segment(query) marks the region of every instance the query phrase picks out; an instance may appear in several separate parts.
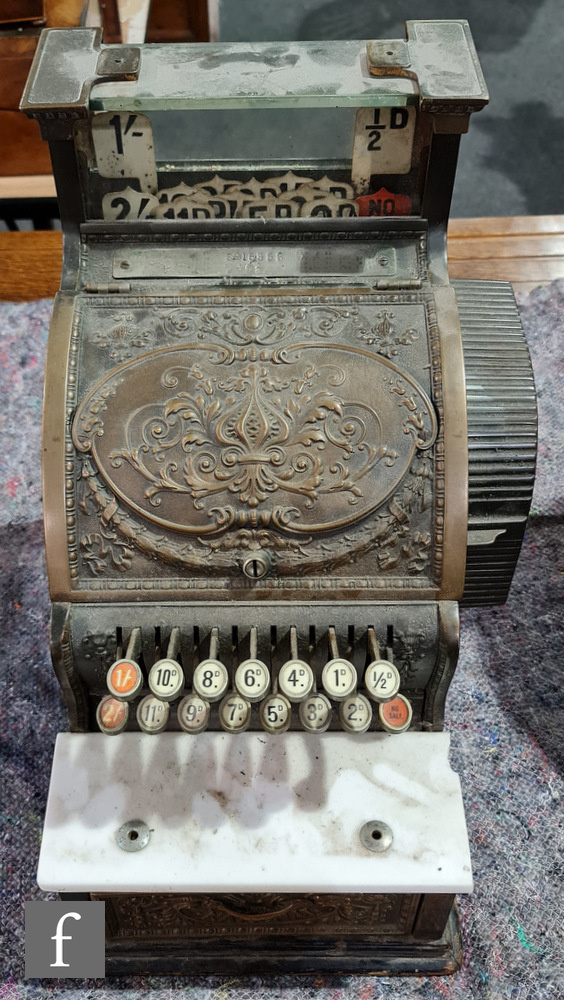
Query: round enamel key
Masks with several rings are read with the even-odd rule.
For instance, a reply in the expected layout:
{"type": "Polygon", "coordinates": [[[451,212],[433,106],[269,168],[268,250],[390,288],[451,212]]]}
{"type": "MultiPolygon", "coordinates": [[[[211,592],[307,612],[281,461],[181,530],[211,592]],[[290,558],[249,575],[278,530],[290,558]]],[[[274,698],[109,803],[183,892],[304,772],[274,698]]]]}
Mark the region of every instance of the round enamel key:
{"type": "Polygon", "coordinates": [[[152,694],[149,694],[141,700],[137,708],[137,721],[140,729],[149,734],[155,734],[163,731],[166,727],[168,722],[170,711],[169,704],[152,694]]]}
{"type": "Polygon", "coordinates": [[[149,687],[153,695],[162,701],[170,702],[179,697],[184,687],[184,673],[177,659],[180,643],[180,629],[176,626],[171,632],[167,649],[166,657],[155,662],[151,668],[148,678],[149,687]]]}
{"type": "Polygon", "coordinates": [[[143,674],[137,661],[141,648],[141,629],[137,627],[131,630],[125,656],[115,661],[108,670],[106,677],[106,684],[110,693],[114,698],[129,702],[136,697],[143,685],[143,674]]]}
{"type": "Polygon", "coordinates": [[[300,702],[307,698],[314,688],[314,676],[313,671],[309,664],[298,657],[297,631],[295,627],[290,628],[290,659],[283,664],[278,673],[278,686],[283,695],[291,702],[300,702]]]}
{"type": "Polygon", "coordinates": [[[339,704],[339,715],[341,726],[346,732],[355,733],[363,733],[367,731],[371,723],[373,715],[372,705],[368,699],[361,693],[355,692],[339,704]]]}
{"type": "Polygon", "coordinates": [[[367,635],[369,650],[369,654],[372,658],[365,671],[364,678],[364,684],[369,697],[374,701],[381,703],[389,702],[395,698],[398,693],[400,685],[400,677],[399,672],[391,660],[391,654],[388,650],[388,659],[382,659],[375,633],[373,628],[369,628],[367,635]]]}
{"type": "Polygon", "coordinates": [[[201,661],[194,670],[193,681],[193,690],[196,695],[205,702],[215,702],[220,700],[227,690],[229,683],[229,676],[227,668],[218,658],[219,634],[217,627],[211,630],[209,657],[201,661]]]}
{"type": "Polygon", "coordinates": [[[322,693],[314,692],[299,704],[299,715],[300,723],[305,731],[315,733],[321,733],[326,731],[331,723],[332,715],[332,706],[328,697],[322,693]]]}
{"type": "Polygon", "coordinates": [[[221,727],[227,732],[236,733],[244,732],[248,728],[251,718],[251,705],[249,701],[235,692],[226,695],[219,705],[218,716],[221,727]]]}
{"type": "Polygon", "coordinates": [[[406,697],[398,693],[395,698],[379,705],[379,718],[382,726],[388,733],[397,734],[404,732],[409,729],[412,719],[412,707],[406,697]]]}
{"type": "Polygon", "coordinates": [[[178,705],[177,713],[177,717],[179,724],[184,731],[191,734],[196,734],[205,730],[209,722],[210,714],[210,703],[202,699],[196,694],[193,693],[185,696],[178,705]]]}
{"type": "Polygon", "coordinates": [[[250,631],[250,657],[241,663],[236,670],[234,681],[235,687],[239,694],[252,703],[262,700],[270,689],[270,673],[266,664],[257,658],[258,635],[256,627],[252,627],[250,631]]]}
{"type": "Polygon", "coordinates": [[[99,729],[106,735],[115,735],[121,732],[125,727],[127,723],[129,715],[129,706],[126,702],[117,699],[111,695],[107,695],[99,702],[96,713],[96,718],[99,729]]]}
{"type": "Polygon", "coordinates": [[[262,702],[260,706],[260,718],[262,726],[267,732],[274,733],[283,733],[289,728],[292,718],[292,707],[289,700],[284,696],[279,693],[273,694],[262,702]]]}
{"type": "Polygon", "coordinates": [[[322,686],[329,697],[336,701],[343,701],[351,695],[357,686],[357,670],[350,661],[339,656],[335,629],[331,626],[328,631],[329,646],[332,658],[326,663],[322,673],[322,686]]]}

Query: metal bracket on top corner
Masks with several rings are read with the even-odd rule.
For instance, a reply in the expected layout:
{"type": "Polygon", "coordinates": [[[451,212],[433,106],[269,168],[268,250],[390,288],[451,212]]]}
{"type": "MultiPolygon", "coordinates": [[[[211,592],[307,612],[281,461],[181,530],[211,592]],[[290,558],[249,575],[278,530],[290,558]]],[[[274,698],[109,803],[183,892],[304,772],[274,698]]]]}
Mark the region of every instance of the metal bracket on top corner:
{"type": "Polygon", "coordinates": [[[418,76],[411,68],[411,59],[407,42],[400,39],[367,41],[366,49],[369,71],[372,76],[399,77],[409,78],[418,83],[418,76]]]}
{"type": "Polygon", "coordinates": [[[141,50],[138,46],[120,45],[115,45],[104,49],[100,53],[96,68],[96,78],[90,82],[90,88],[98,82],[126,80],[127,81],[137,81],[141,62],[141,50]]]}
{"type": "Polygon", "coordinates": [[[66,29],[50,28],[42,31],[20,105],[20,110],[39,123],[43,139],[62,140],[72,138],[74,121],[87,116],[91,90],[96,84],[111,81],[134,81],[138,79],[141,62],[141,48],[137,46],[117,45],[102,47],[102,33],[100,28],[80,28],[66,29]],[[67,73],[58,73],[58,66],[63,66],[67,73]]]}

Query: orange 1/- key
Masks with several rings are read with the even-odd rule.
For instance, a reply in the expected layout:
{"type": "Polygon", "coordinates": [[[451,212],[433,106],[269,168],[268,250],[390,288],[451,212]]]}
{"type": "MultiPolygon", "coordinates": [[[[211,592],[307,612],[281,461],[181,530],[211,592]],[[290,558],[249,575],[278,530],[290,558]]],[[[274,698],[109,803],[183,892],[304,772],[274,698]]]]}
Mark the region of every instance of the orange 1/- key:
{"type": "Polygon", "coordinates": [[[410,215],[412,211],[412,200],[407,195],[390,193],[386,188],[380,188],[376,193],[361,196],[355,199],[358,206],[359,216],[369,216],[376,217],[403,216],[410,215]]]}
{"type": "Polygon", "coordinates": [[[411,723],[412,717],[412,709],[408,700],[402,695],[398,694],[393,700],[383,703],[379,705],[379,715],[380,721],[384,729],[390,733],[401,733],[408,729],[411,723]]]}
{"type": "Polygon", "coordinates": [[[128,701],[135,697],[143,685],[143,678],[141,670],[139,666],[135,661],[128,659],[121,659],[114,662],[107,673],[106,681],[108,689],[113,696],[128,701]]]}
{"type": "Polygon", "coordinates": [[[97,723],[101,731],[106,734],[111,735],[117,734],[123,730],[127,723],[129,715],[129,705],[111,696],[107,696],[99,702],[96,714],[97,723]]]}

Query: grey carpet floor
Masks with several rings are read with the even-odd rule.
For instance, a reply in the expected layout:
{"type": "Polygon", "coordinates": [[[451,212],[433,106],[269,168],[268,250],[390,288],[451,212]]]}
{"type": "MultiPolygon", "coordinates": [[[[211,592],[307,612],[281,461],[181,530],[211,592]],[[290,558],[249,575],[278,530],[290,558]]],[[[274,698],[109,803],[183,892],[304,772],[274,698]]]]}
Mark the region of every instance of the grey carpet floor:
{"type": "Polygon", "coordinates": [[[453,979],[370,979],[366,977],[176,978],[132,977],[107,981],[23,980],[24,934],[24,900],[48,898],[36,887],[35,876],[55,734],[66,728],[65,712],[49,660],[47,630],[49,608],[42,543],[40,466],[40,420],[42,369],[51,302],[0,305],[0,556],[1,560],[0,701],[0,838],[2,865],[0,884],[0,1000],[65,996],[109,1000],[117,993],[125,998],[144,997],[166,1000],[183,994],[199,1000],[262,1000],[268,998],[335,1000],[402,998],[477,1000],[560,1000],[564,995],[562,878],[564,871],[563,688],[564,626],[564,421],[561,402],[564,379],[564,284],[562,280],[522,298],[521,311],[536,369],[540,414],[540,455],[534,507],[509,601],[504,607],[467,611],[463,614],[461,658],[447,702],[447,727],[452,735],[451,764],[461,775],[474,868],[475,893],[460,900],[465,955],[463,968],[453,979]]]}

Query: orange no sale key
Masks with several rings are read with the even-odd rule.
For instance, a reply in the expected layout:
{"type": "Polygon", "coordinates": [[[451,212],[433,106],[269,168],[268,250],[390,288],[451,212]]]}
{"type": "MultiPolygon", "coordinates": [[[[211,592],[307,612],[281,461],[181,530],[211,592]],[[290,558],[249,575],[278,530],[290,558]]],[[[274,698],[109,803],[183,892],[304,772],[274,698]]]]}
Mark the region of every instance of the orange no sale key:
{"type": "Polygon", "coordinates": [[[379,715],[380,721],[384,729],[390,733],[400,733],[405,731],[409,728],[412,718],[412,709],[408,700],[403,696],[399,694],[392,700],[379,705],[379,715]]]}

